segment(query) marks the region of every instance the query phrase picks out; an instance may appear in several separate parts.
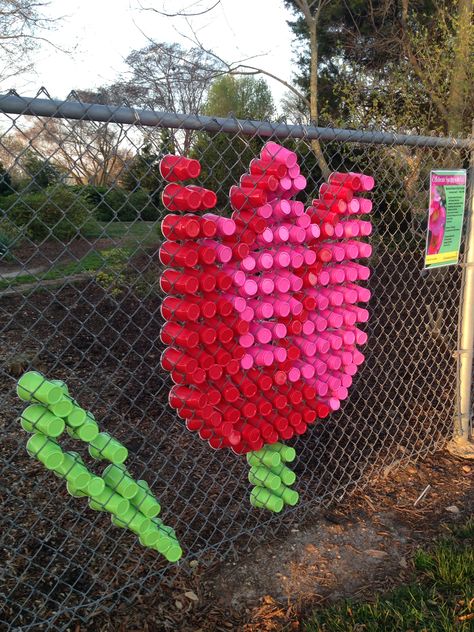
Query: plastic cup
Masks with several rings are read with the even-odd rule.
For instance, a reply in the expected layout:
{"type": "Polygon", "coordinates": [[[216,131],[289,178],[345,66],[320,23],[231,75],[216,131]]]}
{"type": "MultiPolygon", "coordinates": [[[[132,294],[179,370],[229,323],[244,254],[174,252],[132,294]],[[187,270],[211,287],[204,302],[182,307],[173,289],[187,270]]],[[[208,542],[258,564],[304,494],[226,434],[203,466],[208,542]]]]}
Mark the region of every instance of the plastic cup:
{"type": "Polygon", "coordinates": [[[272,141],[268,141],[261,150],[261,159],[265,161],[274,161],[283,164],[288,168],[294,167],[297,162],[297,157],[296,153],[272,141]]]}
{"type": "Polygon", "coordinates": [[[138,490],[136,494],[130,499],[130,503],[143,514],[148,518],[152,518],[158,515],[161,509],[160,505],[151,492],[147,483],[143,480],[137,480],[138,490]]]}
{"type": "Polygon", "coordinates": [[[273,494],[269,490],[264,487],[257,486],[252,489],[250,496],[250,502],[254,507],[270,509],[270,511],[278,513],[283,509],[284,503],[282,498],[273,494]]]}
{"type": "Polygon", "coordinates": [[[294,490],[289,488],[282,484],[278,489],[273,490],[273,493],[281,498],[286,505],[295,506],[298,502],[299,498],[299,494],[294,490]]]}
{"type": "Polygon", "coordinates": [[[258,467],[263,466],[270,468],[280,465],[282,460],[280,454],[277,452],[266,449],[262,449],[261,451],[253,452],[249,452],[247,455],[247,459],[248,463],[252,466],[258,467]]]}
{"type": "Polygon", "coordinates": [[[106,432],[100,432],[90,443],[89,448],[89,452],[92,457],[103,461],[104,459],[116,464],[121,464],[128,458],[128,451],[126,447],[121,444],[121,443],[106,432]]]}
{"type": "Polygon", "coordinates": [[[65,478],[75,489],[82,490],[87,490],[93,475],[89,471],[76,457],[74,453],[64,452],[64,458],[61,464],[57,467],[53,468],[56,473],[63,478],[65,478]]]}
{"type": "Polygon", "coordinates": [[[99,435],[100,430],[98,424],[94,421],[87,417],[87,421],[81,425],[77,427],[72,427],[68,426],[67,431],[70,436],[74,438],[88,443],[94,441],[99,435]]]}
{"type": "Polygon", "coordinates": [[[267,447],[268,449],[278,453],[280,455],[282,462],[293,462],[296,457],[296,453],[295,449],[290,446],[285,445],[280,443],[277,443],[267,447]]]}
{"type": "Polygon", "coordinates": [[[50,382],[55,385],[60,387],[65,395],[68,396],[69,394],[69,390],[67,385],[64,381],[57,379],[54,379],[50,380],[50,382]]]}
{"type": "Polygon", "coordinates": [[[56,443],[43,434],[36,433],[31,436],[26,445],[26,448],[29,455],[36,458],[48,469],[52,470],[60,466],[64,459],[64,453],[57,443],[56,443]]]}
{"type": "Polygon", "coordinates": [[[132,478],[123,465],[111,464],[104,471],[102,475],[107,485],[108,485],[115,491],[125,498],[130,499],[136,495],[138,491],[138,486],[134,479],[132,478]]]}
{"type": "Polygon", "coordinates": [[[118,494],[114,492],[111,488],[106,485],[104,490],[101,493],[90,496],[89,504],[91,508],[100,511],[107,511],[117,516],[122,519],[124,515],[126,515],[130,508],[130,502],[118,494]]]}
{"type": "Polygon", "coordinates": [[[67,418],[69,414],[73,411],[74,407],[74,403],[73,403],[72,399],[67,396],[65,396],[58,402],[54,404],[50,404],[48,407],[51,412],[56,416],[62,418],[67,418]]]}
{"type": "Polygon", "coordinates": [[[119,527],[128,529],[139,536],[152,528],[152,521],[140,512],[131,506],[126,513],[122,513],[119,517],[112,514],[111,519],[113,524],[119,527]]]}
{"type": "Polygon", "coordinates": [[[184,180],[197,178],[201,171],[201,167],[199,161],[176,155],[168,154],[163,157],[159,163],[159,169],[162,177],[169,182],[174,182],[184,180]]]}
{"type": "Polygon", "coordinates": [[[249,472],[248,477],[249,482],[254,485],[260,485],[272,490],[278,489],[281,486],[282,482],[279,476],[275,474],[267,468],[263,467],[252,467],[249,472]]]}
{"type": "Polygon", "coordinates": [[[38,432],[51,437],[57,437],[61,435],[64,430],[65,426],[63,419],[57,417],[46,408],[38,404],[28,406],[22,413],[20,418],[23,429],[29,432],[38,432]]]}
{"type": "Polygon", "coordinates": [[[30,371],[22,375],[18,382],[17,389],[18,396],[24,401],[37,401],[47,405],[54,404],[60,401],[64,395],[62,387],[49,381],[42,375],[35,371],[30,371]]]}

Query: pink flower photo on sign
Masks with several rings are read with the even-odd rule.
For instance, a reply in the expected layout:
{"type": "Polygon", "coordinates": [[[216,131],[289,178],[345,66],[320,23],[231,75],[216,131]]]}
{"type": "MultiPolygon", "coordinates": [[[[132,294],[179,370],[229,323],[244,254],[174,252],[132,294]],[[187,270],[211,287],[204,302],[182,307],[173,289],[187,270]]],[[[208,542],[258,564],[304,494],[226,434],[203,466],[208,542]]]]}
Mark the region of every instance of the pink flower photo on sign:
{"type": "Polygon", "coordinates": [[[433,187],[429,212],[428,228],[429,232],[428,243],[428,254],[435,254],[439,253],[443,240],[446,221],[446,195],[444,186],[437,186],[433,187]]]}

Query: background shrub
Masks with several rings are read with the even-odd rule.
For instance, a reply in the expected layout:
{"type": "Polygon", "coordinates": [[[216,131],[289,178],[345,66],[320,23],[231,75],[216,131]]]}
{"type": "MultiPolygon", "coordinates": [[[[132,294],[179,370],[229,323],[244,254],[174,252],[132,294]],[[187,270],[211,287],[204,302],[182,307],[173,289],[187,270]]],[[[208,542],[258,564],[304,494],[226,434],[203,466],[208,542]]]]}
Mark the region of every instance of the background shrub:
{"type": "Polygon", "coordinates": [[[151,221],[156,221],[160,215],[160,209],[155,205],[152,197],[146,189],[142,189],[132,192],[128,192],[121,188],[117,187],[108,189],[104,187],[94,187],[88,186],[83,188],[83,193],[93,209],[96,219],[103,222],[117,221],[132,222],[136,220],[151,221]]]}
{"type": "Polygon", "coordinates": [[[33,240],[39,240],[51,237],[55,237],[63,242],[79,235],[90,234],[94,229],[94,221],[89,204],[86,199],[71,187],[56,185],[43,190],[27,194],[15,194],[2,199],[2,209],[8,219],[15,225],[24,229],[25,234],[33,240]]]}

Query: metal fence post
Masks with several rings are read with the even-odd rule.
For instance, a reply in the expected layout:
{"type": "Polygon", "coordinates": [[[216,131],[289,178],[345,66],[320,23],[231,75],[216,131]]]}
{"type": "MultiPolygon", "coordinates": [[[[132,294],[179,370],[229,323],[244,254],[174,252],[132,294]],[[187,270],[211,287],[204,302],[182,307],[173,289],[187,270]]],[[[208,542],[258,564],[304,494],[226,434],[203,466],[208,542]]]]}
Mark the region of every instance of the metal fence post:
{"type": "MultiPolygon", "coordinates": [[[[458,326],[459,330],[458,341],[457,390],[454,435],[448,446],[448,450],[453,454],[462,458],[474,459],[474,443],[472,435],[472,399],[474,347],[474,143],[470,153],[469,176],[469,188],[468,209],[463,272],[458,326]]],[[[472,139],[474,140],[474,121],[472,139]]]]}

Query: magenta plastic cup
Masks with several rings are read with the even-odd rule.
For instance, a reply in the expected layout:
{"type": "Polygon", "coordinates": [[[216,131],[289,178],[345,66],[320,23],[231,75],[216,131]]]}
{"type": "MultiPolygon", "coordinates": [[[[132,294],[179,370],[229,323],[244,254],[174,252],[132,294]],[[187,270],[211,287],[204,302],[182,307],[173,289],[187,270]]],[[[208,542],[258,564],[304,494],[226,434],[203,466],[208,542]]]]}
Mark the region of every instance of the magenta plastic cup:
{"type": "Polygon", "coordinates": [[[279,200],[270,203],[272,208],[272,218],[279,219],[283,219],[289,217],[291,213],[291,207],[290,203],[286,200],[279,200]]]}
{"type": "Polygon", "coordinates": [[[315,299],[317,306],[318,310],[326,310],[329,306],[329,301],[328,297],[321,292],[322,288],[318,290],[314,288],[310,288],[307,290],[307,294],[315,299]]]}
{"type": "Polygon", "coordinates": [[[302,377],[306,380],[312,379],[315,375],[316,372],[314,366],[311,364],[299,361],[298,360],[295,364],[295,365],[300,371],[302,377]]]}
{"type": "Polygon", "coordinates": [[[317,256],[316,252],[308,248],[304,248],[303,256],[304,262],[307,265],[312,265],[316,262],[317,256]]]}
{"type": "Polygon", "coordinates": [[[353,199],[347,202],[347,214],[352,215],[356,214],[360,212],[360,202],[358,198],[353,198],[353,199]]]}
{"type": "Polygon", "coordinates": [[[289,240],[290,232],[286,226],[281,225],[276,228],[272,231],[273,240],[275,244],[280,244],[285,243],[289,240]]]}
{"type": "Polygon", "coordinates": [[[250,255],[246,257],[241,261],[241,268],[246,272],[252,272],[256,267],[256,262],[255,258],[250,255]]]}
{"type": "Polygon", "coordinates": [[[274,361],[274,355],[272,351],[260,349],[259,347],[256,347],[248,349],[248,354],[252,356],[254,360],[254,363],[258,366],[267,366],[267,367],[272,365],[274,361]]]}
{"type": "Polygon", "coordinates": [[[308,357],[307,362],[312,364],[315,370],[315,372],[316,376],[320,376],[325,374],[327,372],[328,368],[327,364],[322,360],[318,357],[311,357],[313,358],[308,357]]]}
{"type": "Polygon", "coordinates": [[[340,400],[333,396],[329,397],[321,398],[321,403],[322,403],[329,407],[329,409],[333,411],[334,412],[340,409],[340,400]]]}
{"type": "Polygon", "coordinates": [[[272,206],[268,203],[267,203],[262,206],[256,208],[256,211],[257,215],[265,219],[267,219],[271,217],[273,212],[273,210],[272,206]]]}
{"type": "Polygon", "coordinates": [[[349,220],[341,223],[342,228],[343,232],[343,236],[346,238],[353,238],[359,236],[359,226],[358,222],[353,220],[349,220]]]}
{"type": "Polygon", "coordinates": [[[340,386],[340,387],[332,391],[331,392],[331,396],[335,397],[339,400],[342,401],[348,398],[348,389],[342,386],[340,386]]]}
{"type": "Polygon", "coordinates": [[[371,212],[373,207],[373,205],[372,200],[365,198],[355,198],[359,203],[359,213],[363,214],[367,214],[371,212]]]}
{"type": "Polygon", "coordinates": [[[345,311],[351,314],[353,314],[355,319],[354,322],[348,322],[345,324],[351,325],[355,325],[356,322],[359,322],[363,323],[368,321],[369,317],[369,313],[367,310],[356,305],[350,305],[345,308],[345,311]]]}
{"type": "MultiPolygon", "coordinates": [[[[339,312],[338,308],[331,310],[322,310],[320,314],[323,318],[327,320],[329,327],[336,329],[340,328],[344,322],[343,314],[339,312]]],[[[355,325],[355,322],[351,323],[355,325]]],[[[345,324],[350,324],[349,322],[345,324]]]]}
{"type": "Polygon", "coordinates": [[[274,242],[274,234],[271,228],[267,227],[261,234],[257,235],[257,236],[256,240],[258,244],[265,246],[274,242]]]}
{"type": "Polygon", "coordinates": [[[337,265],[333,267],[329,267],[326,269],[329,275],[330,283],[335,284],[340,284],[344,282],[346,277],[343,268],[337,265]]]}
{"type": "Polygon", "coordinates": [[[238,291],[241,296],[245,298],[247,297],[251,297],[255,296],[258,292],[258,287],[257,282],[252,279],[248,278],[242,287],[238,288],[238,291]]]}
{"type": "Polygon", "coordinates": [[[346,287],[340,286],[339,288],[340,292],[343,296],[344,303],[350,304],[354,304],[357,303],[358,299],[358,292],[353,289],[346,287]]]}
{"type": "Polygon", "coordinates": [[[232,281],[235,286],[240,287],[244,284],[246,277],[243,271],[233,267],[234,266],[228,265],[230,266],[223,266],[222,271],[230,277],[232,281]]]}
{"type": "Polygon", "coordinates": [[[277,194],[280,193],[290,191],[292,187],[292,182],[293,182],[291,178],[287,176],[285,176],[279,180],[279,184],[278,188],[275,193],[277,194]]]}
{"type": "Polygon", "coordinates": [[[317,352],[317,348],[315,343],[305,338],[298,336],[294,336],[294,343],[301,351],[304,355],[309,358],[314,356],[317,352]]]}
{"type": "Polygon", "coordinates": [[[270,330],[258,324],[254,323],[250,325],[250,331],[255,338],[256,341],[261,344],[267,344],[271,342],[272,338],[272,334],[270,330]]]}
{"type": "Polygon", "coordinates": [[[264,271],[272,269],[274,260],[272,255],[268,252],[263,252],[258,254],[256,260],[256,269],[259,271],[264,271]]]}
{"type": "Polygon", "coordinates": [[[350,364],[344,365],[344,363],[341,367],[341,371],[348,375],[352,377],[357,373],[358,368],[356,364],[352,363],[350,364]]]}
{"type": "Polygon", "coordinates": [[[245,309],[247,307],[247,303],[244,297],[232,295],[233,294],[224,294],[223,297],[231,303],[236,311],[240,313],[242,313],[245,309]]]}
{"type": "Polygon", "coordinates": [[[285,338],[287,334],[287,329],[286,325],[282,323],[273,322],[265,323],[265,327],[269,329],[271,333],[273,339],[277,340],[285,338]]]}
{"type": "Polygon", "coordinates": [[[283,275],[279,275],[274,277],[274,281],[276,290],[280,293],[286,294],[290,289],[291,285],[289,279],[282,276],[283,275]]]}
{"type": "Polygon", "coordinates": [[[312,320],[308,319],[302,323],[302,332],[303,334],[308,336],[313,334],[316,330],[316,328],[315,324],[312,320]]]}
{"type": "Polygon", "coordinates": [[[311,224],[305,229],[306,233],[306,241],[309,242],[319,238],[321,234],[320,228],[315,224],[311,224]]]}
{"type": "Polygon", "coordinates": [[[261,156],[262,160],[270,161],[274,160],[285,165],[288,168],[294,167],[297,163],[297,154],[272,141],[268,141],[261,150],[261,156]]]}
{"type": "Polygon", "coordinates": [[[354,327],[353,330],[348,329],[347,331],[353,331],[353,332],[355,336],[355,340],[356,344],[361,345],[363,345],[367,343],[368,337],[367,333],[363,331],[356,327],[354,327]]]}
{"type": "Polygon", "coordinates": [[[340,350],[343,345],[343,338],[334,332],[330,332],[326,331],[321,333],[320,336],[324,339],[328,341],[332,350],[340,350]]]}
{"type": "Polygon", "coordinates": [[[365,356],[361,352],[356,349],[355,348],[352,352],[353,359],[353,363],[359,366],[363,364],[365,360],[365,356]]]}
{"type": "Polygon", "coordinates": [[[241,358],[240,363],[240,365],[243,370],[247,370],[251,369],[254,365],[254,360],[253,356],[247,353],[241,358]]]}
{"type": "Polygon", "coordinates": [[[298,382],[301,378],[301,374],[300,370],[296,367],[291,367],[288,371],[287,373],[288,381],[292,383],[298,382]]]}
{"type": "Polygon", "coordinates": [[[360,249],[357,243],[358,242],[346,242],[342,244],[345,252],[345,258],[350,259],[355,259],[359,257],[360,255],[359,253],[360,249]]]}
{"type": "Polygon", "coordinates": [[[204,218],[213,220],[216,225],[217,229],[217,234],[221,236],[231,236],[235,234],[236,230],[236,225],[234,220],[211,213],[208,213],[203,216],[204,218]]]}
{"type": "MultiPolygon", "coordinates": [[[[246,304],[254,311],[255,315],[258,319],[267,319],[272,318],[275,312],[274,311],[273,303],[268,299],[263,300],[265,301],[254,299],[249,299],[246,304]]],[[[276,300],[273,296],[272,301],[276,300]]]]}
{"type": "Polygon", "coordinates": [[[350,263],[343,263],[345,264],[336,265],[333,269],[337,272],[338,276],[343,277],[343,281],[338,281],[338,283],[345,281],[353,282],[358,279],[357,269],[350,267],[350,263]]]}
{"type": "Polygon", "coordinates": [[[305,213],[305,208],[303,202],[295,200],[289,200],[290,210],[290,215],[293,217],[297,218],[301,216],[305,213]]]}
{"type": "Polygon", "coordinates": [[[268,275],[266,276],[257,277],[258,290],[260,294],[267,295],[272,294],[275,288],[275,283],[273,279],[268,275]]]}
{"type": "Polygon", "coordinates": [[[316,391],[319,396],[323,397],[327,395],[329,391],[329,389],[328,384],[323,381],[319,379],[313,379],[309,381],[309,383],[316,391]]]}
{"type": "Polygon", "coordinates": [[[375,182],[374,178],[373,177],[368,175],[350,172],[349,175],[352,176],[358,177],[360,180],[361,186],[361,190],[366,191],[370,191],[374,188],[375,182]]]}
{"type": "Polygon", "coordinates": [[[357,312],[353,310],[357,307],[355,306],[346,306],[338,308],[333,308],[333,312],[336,316],[340,316],[342,319],[340,326],[344,323],[345,325],[352,326],[357,322],[357,312]]]}
{"type": "Polygon", "coordinates": [[[331,288],[320,288],[320,293],[327,298],[331,307],[339,307],[343,305],[344,299],[344,295],[339,287],[337,291],[331,288]]]}
{"type": "Polygon", "coordinates": [[[289,176],[293,179],[300,175],[300,168],[298,164],[296,164],[293,166],[288,168],[288,172],[287,170],[288,176],[289,176]]]}
{"type": "Polygon", "coordinates": [[[308,319],[309,319],[314,323],[316,332],[321,332],[326,330],[327,329],[329,324],[327,320],[319,314],[313,312],[308,314],[308,319]]]}
{"type": "Polygon", "coordinates": [[[337,335],[341,337],[344,345],[353,345],[356,343],[356,339],[355,328],[352,329],[348,328],[347,329],[343,328],[337,332],[337,335]]]}
{"type": "Polygon", "coordinates": [[[292,188],[297,192],[303,191],[306,187],[307,183],[307,181],[305,177],[301,175],[298,175],[297,177],[293,179],[292,184],[292,188]]]}
{"type": "Polygon", "coordinates": [[[273,307],[274,314],[280,317],[284,318],[289,316],[291,309],[289,303],[289,296],[285,296],[284,298],[269,297],[266,299],[273,307]]]}
{"type": "Polygon", "coordinates": [[[348,375],[347,374],[340,371],[336,371],[338,372],[332,372],[331,375],[332,375],[340,380],[341,386],[345,386],[344,387],[349,389],[352,384],[353,380],[352,376],[348,375]]]}
{"type": "Polygon", "coordinates": [[[332,354],[326,354],[326,355],[323,360],[326,365],[328,370],[337,371],[341,368],[342,364],[342,360],[341,359],[338,355],[332,354]]]}
{"type": "Polygon", "coordinates": [[[240,315],[241,320],[245,321],[246,322],[252,322],[255,316],[255,311],[248,304],[245,309],[240,315]]]}
{"type": "Polygon", "coordinates": [[[266,345],[266,349],[267,348],[273,352],[276,361],[279,362],[285,362],[287,358],[287,350],[283,347],[274,346],[266,345]]]}
{"type": "Polygon", "coordinates": [[[320,375],[320,380],[324,382],[328,385],[329,390],[334,391],[341,387],[342,385],[342,380],[334,376],[329,373],[327,373],[321,376],[320,375]]]}
{"type": "Polygon", "coordinates": [[[244,334],[239,337],[239,345],[244,348],[247,349],[251,348],[254,344],[255,343],[255,339],[253,335],[250,333],[246,333],[248,334],[244,334]]]}
{"type": "Polygon", "coordinates": [[[290,283],[290,287],[292,291],[297,292],[301,290],[303,286],[303,282],[302,278],[298,276],[287,270],[281,270],[278,276],[288,279],[290,283]]]}
{"type": "Polygon", "coordinates": [[[279,269],[288,268],[292,262],[291,259],[290,254],[282,249],[278,250],[273,249],[271,252],[273,259],[274,267],[279,269]]]}

